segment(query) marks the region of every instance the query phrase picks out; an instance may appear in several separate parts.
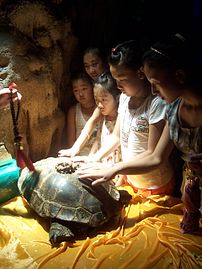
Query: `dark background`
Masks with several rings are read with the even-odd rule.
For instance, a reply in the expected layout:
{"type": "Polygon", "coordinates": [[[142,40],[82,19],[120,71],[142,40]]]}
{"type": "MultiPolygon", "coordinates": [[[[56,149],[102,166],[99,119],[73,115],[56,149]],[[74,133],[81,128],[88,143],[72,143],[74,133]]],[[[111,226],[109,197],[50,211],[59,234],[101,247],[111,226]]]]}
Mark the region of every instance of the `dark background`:
{"type": "Polygon", "coordinates": [[[195,32],[201,35],[201,28],[202,20],[201,16],[202,2],[201,0],[77,0],[71,1],[63,1],[60,5],[60,9],[65,16],[69,11],[71,13],[72,23],[74,33],[78,36],[81,47],[96,46],[105,48],[112,47],[123,41],[130,39],[149,40],[151,43],[170,33],[174,33],[179,32],[187,34],[195,32]]]}
{"type": "Polygon", "coordinates": [[[202,0],[40,0],[33,1],[31,0],[0,0],[0,8],[8,12],[13,9],[13,5],[20,4],[25,1],[44,3],[47,8],[52,11],[53,15],[61,19],[66,18],[71,21],[73,33],[79,38],[79,45],[81,49],[91,46],[99,47],[106,49],[116,46],[117,44],[130,39],[134,39],[152,43],[171,33],[179,32],[186,35],[196,33],[200,36],[202,33],[202,0]]]}

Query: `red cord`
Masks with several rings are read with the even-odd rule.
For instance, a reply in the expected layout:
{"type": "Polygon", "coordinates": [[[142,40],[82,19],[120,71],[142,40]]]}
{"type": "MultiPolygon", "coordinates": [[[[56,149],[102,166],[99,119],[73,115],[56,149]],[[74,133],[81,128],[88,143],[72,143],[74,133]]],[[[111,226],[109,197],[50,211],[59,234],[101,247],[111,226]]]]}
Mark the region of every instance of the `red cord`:
{"type": "Polygon", "coordinates": [[[31,171],[35,171],[35,168],[32,162],[28,156],[25,153],[23,149],[22,142],[22,136],[19,134],[17,120],[18,122],[19,110],[20,105],[18,101],[18,109],[17,113],[15,113],[14,102],[13,104],[12,93],[12,89],[17,87],[17,86],[14,82],[10,84],[9,87],[11,94],[10,102],[11,112],[13,123],[14,139],[16,150],[16,160],[17,166],[21,168],[22,169],[26,167],[31,171]]]}

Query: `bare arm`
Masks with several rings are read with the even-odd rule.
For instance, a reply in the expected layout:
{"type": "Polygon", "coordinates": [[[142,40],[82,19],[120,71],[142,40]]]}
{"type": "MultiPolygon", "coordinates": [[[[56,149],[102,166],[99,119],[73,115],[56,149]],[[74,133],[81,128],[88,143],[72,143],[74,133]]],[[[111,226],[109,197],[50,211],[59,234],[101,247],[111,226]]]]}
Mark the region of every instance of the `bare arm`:
{"type": "Polygon", "coordinates": [[[107,143],[101,146],[101,147],[93,156],[93,161],[101,161],[101,159],[107,156],[119,145],[120,141],[120,120],[118,115],[115,126],[114,127],[113,133],[110,135],[109,136],[107,140],[107,143]]]}
{"type": "Polygon", "coordinates": [[[150,124],[149,127],[149,131],[148,146],[147,150],[137,155],[139,156],[135,157],[139,159],[141,158],[145,158],[144,157],[149,155],[147,154],[152,154],[155,149],[158,142],[161,136],[165,126],[165,120],[161,120],[160,122],[154,124],[150,124]]]}
{"type": "Polygon", "coordinates": [[[66,131],[67,137],[67,148],[71,148],[72,147],[76,140],[76,119],[75,121],[76,113],[76,106],[72,106],[71,108],[70,106],[67,116],[67,124],[66,129],[67,127],[66,131]]]}
{"type": "Polygon", "coordinates": [[[148,153],[148,155],[143,158],[138,158],[138,157],[126,162],[121,162],[116,164],[112,167],[104,169],[103,168],[99,169],[80,169],[79,173],[81,178],[90,178],[94,180],[92,184],[94,185],[102,183],[112,179],[118,174],[130,175],[131,174],[143,174],[151,171],[156,168],[164,161],[168,158],[173,148],[173,144],[169,136],[169,127],[167,123],[166,124],[162,134],[159,141],[156,146],[153,152],[148,153]]]}
{"type": "Polygon", "coordinates": [[[96,125],[102,118],[101,112],[100,112],[99,108],[96,108],[93,113],[92,115],[86,123],[80,135],[75,142],[72,148],[72,150],[76,153],[75,156],[80,151],[89,139],[93,132],[96,125]]]}
{"type": "Polygon", "coordinates": [[[121,174],[129,174],[127,175],[134,174],[141,174],[149,172],[153,170],[154,169],[158,168],[159,165],[166,160],[167,160],[174,147],[173,143],[170,139],[169,134],[169,127],[167,123],[166,124],[158,142],[154,150],[149,153],[142,158],[138,158],[140,157],[138,156],[132,160],[127,162],[122,162],[117,164],[118,167],[116,168],[119,172],[121,174]]]}
{"type": "MultiPolygon", "coordinates": [[[[93,114],[86,123],[81,133],[73,145],[71,149],[67,150],[60,150],[59,152],[59,156],[72,156],[72,157],[79,153],[80,151],[89,139],[96,125],[102,118],[99,108],[96,108],[93,113],[93,114]]],[[[71,129],[70,130],[71,132],[71,129]]]]}
{"type": "Polygon", "coordinates": [[[90,151],[88,156],[91,158],[91,156],[97,152],[99,148],[99,141],[96,139],[93,144],[90,151]]]}

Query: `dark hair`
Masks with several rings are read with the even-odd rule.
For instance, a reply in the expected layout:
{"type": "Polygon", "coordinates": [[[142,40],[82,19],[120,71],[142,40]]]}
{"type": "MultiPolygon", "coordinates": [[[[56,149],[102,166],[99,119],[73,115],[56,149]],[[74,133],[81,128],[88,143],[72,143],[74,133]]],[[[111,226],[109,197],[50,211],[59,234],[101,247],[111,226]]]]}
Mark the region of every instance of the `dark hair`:
{"type": "Polygon", "coordinates": [[[83,53],[83,58],[86,54],[90,53],[99,57],[103,62],[103,63],[107,63],[107,59],[105,54],[100,48],[96,47],[89,47],[85,49],[83,53]]]}
{"type": "Polygon", "coordinates": [[[111,53],[108,58],[108,61],[110,65],[115,66],[123,66],[129,68],[131,68],[135,70],[140,68],[142,65],[142,59],[143,51],[143,47],[139,44],[133,40],[128,40],[130,41],[127,41],[117,45],[116,47],[112,48],[111,53]]]}
{"type": "Polygon", "coordinates": [[[175,34],[174,36],[168,36],[168,37],[157,42],[153,45],[150,48],[143,56],[143,62],[146,62],[145,61],[149,64],[153,66],[160,67],[166,66],[171,68],[185,68],[190,59],[189,59],[191,54],[188,48],[188,44],[186,40],[183,36],[179,34],[175,34]]]}
{"type": "Polygon", "coordinates": [[[96,80],[94,84],[94,86],[98,85],[98,86],[100,85],[110,93],[114,98],[118,96],[116,95],[120,95],[121,92],[117,87],[116,81],[112,76],[110,72],[106,72],[102,74],[96,79],[96,80]]]}
{"type": "Polygon", "coordinates": [[[89,83],[93,86],[92,80],[90,78],[87,74],[83,72],[78,72],[80,73],[75,73],[71,75],[71,81],[72,83],[80,79],[81,79],[89,83]]]}
{"type": "Polygon", "coordinates": [[[182,69],[187,75],[187,79],[191,82],[193,86],[199,87],[199,83],[201,86],[201,78],[202,74],[201,72],[202,68],[201,59],[198,55],[198,48],[194,47],[193,40],[190,40],[182,35],[178,33],[168,37],[157,42],[151,46],[149,50],[144,53],[143,58],[143,64],[145,63],[152,68],[162,69],[161,68],[172,71],[179,69],[182,69]]]}

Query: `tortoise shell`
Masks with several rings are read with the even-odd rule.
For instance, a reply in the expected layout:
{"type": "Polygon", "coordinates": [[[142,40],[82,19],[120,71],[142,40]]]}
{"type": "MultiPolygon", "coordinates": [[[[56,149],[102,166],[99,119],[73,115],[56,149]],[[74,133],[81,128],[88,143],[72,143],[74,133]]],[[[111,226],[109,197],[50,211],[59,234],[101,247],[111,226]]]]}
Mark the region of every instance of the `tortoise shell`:
{"type": "Polygon", "coordinates": [[[96,187],[92,187],[87,180],[86,182],[80,180],[76,172],[76,168],[72,168],[64,174],[64,171],[59,171],[58,168],[62,161],[66,162],[68,158],[54,158],[50,157],[36,162],[34,164],[37,172],[32,172],[25,168],[22,171],[18,183],[19,190],[23,197],[27,200],[29,204],[41,217],[56,218],[64,221],[82,223],[94,227],[99,226],[108,221],[113,216],[119,214],[124,202],[122,204],[120,192],[113,183],[109,182],[96,187]]]}

